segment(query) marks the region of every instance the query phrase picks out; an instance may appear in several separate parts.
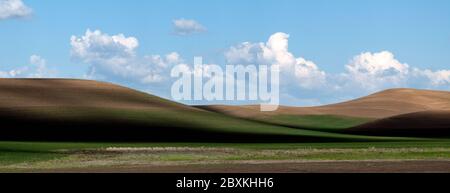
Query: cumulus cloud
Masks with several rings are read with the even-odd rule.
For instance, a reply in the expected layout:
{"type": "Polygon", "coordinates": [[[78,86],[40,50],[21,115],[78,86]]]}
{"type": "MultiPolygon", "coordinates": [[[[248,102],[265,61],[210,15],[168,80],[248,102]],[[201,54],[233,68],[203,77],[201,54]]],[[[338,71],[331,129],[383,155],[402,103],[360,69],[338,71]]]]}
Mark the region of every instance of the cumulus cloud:
{"type": "Polygon", "coordinates": [[[364,52],[353,57],[343,68],[343,73],[327,73],[319,68],[314,62],[301,57],[297,57],[289,51],[289,34],[279,32],[272,35],[267,42],[252,43],[250,42],[244,42],[230,48],[224,53],[228,64],[255,64],[280,65],[281,72],[282,96],[290,96],[284,100],[299,99],[296,101],[302,101],[307,98],[316,98],[324,99],[328,102],[338,102],[326,98],[335,98],[350,99],[386,89],[402,87],[425,88],[446,88],[450,87],[450,70],[441,70],[435,71],[410,67],[407,63],[399,61],[392,52],[387,51],[375,52],[364,52]]]}
{"type": "Polygon", "coordinates": [[[24,67],[22,67],[20,68],[7,71],[0,71],[0,78],[19,78],[23,73],[23,71],[25,71],[24,67]]]}
{"type": "Polygon", "coordinates": [[[50,78],[55,76],[57,72],[46,67],[47,63],[45,59],[38,55],[31,55],[29,61],[29,65],[20,67],[18,68],[7,71],[0,71],[0,77],[3,78],[50,78]]]}
{"type": "Polygon", "coordinates": [[[259,62],[264,62],[264,60],[262,56],[263,50],[262,48],[266,45],[263,43],[256,43],[244,42],[234,46],[230,47],[225,53],[225,57],[228,63],[231,64],[262,64],[259,62]]]}
{"type": "Polygon", "coordinates": [[[31,8],[27,7],[22,1],[23,0],[0,0],[0,20],[12,18],[19,18],[29,16],[32,12],[31,8]]]}
{"type": "Polygon", "coordinates": [[[424,72],[429,79],[430,79],[432,84],[437,86],[444,85],[450,85],[450,70],[441,70],[433,72],[434,71],[429,70],[425,70],[424,72]]]}
{"type": "Polygon", "coordinates": [[[355,74],[360,73],[374,75],[385,75],[387,71],[393,71],[397,74],[407,74],[410,65],[401,63],[397,60],[391,52],[384,51],[377,53],[372,53],[368,52],[355,56],[351,62],[345,67],[349,72],[355,74]]]}
{"type": "Polygon", "coordinates": [[[114,63],[121,60],[135,56],[135,50],[139,45],[138,40],[133,37],[126,37],[122,34],[115,35],[111,36],[103,33],[99,30],[92,31],[88,29],[83,37],[71,36],[71,44],[72,48],[71,53],[73,57],[81,60],[88,63],[93,62],[99,62],[114,63]]]}
{"type": "MultiPolygon", "coordinates": [[[[279,65],[281,72],[280,86],[282,101],[296,101],[295,105],[320,104],[337,102],[354,98],[385,89],[396,87],[431,88],[450,88],[450,70],[434,70],[414,68],[402,61],[398,60],[393,53],[388,51],[374,52],[366,52],[353,56],[347,64],[342,63],[342,73],[328,73],[318,67],[313,61],[294,55],[289,49],[289,34],[280,32],[271,35],[266,42],[244,42],[231,47],[224,53],[227,64],[236,65],[279,65]]],[[[160,84],[164,94],[169,90],[164,90],[170,78],[170,71],[173,66],[179,65],[182,71],[196,74],[192,65],[185,64],[180,54],[174,52],[163,55],[148,55],[140,56],[137,52],[140,43],[137,38],[121,34],[109,35],[98,30],[92,31],[88,29],[84,35],[71,37],[71,54],[73,59],[90,65],[87,77],[91,79],[98,79],[121,83],[141,88],[160,84]]],[[[0,72],[0,76],[6,76],[13,77],[25,74],[23,68],[7,72],[0,72]]],[[[45,63],[45,59],[35,56],[30,58],[30,62],[38,66],[45,63]]]]}
{"type": "Polygon", "coordinates": [[[261,42],[259,43],[255,43],[245,42],[230,48],[225,54],[228,64],[244,64],[279,65],[284,78],[281,82],[290,83],[293,81],[302,88],[312,88],[322,86],[326,81],[326,73],[318,68],[316,64],[301,57],[295,57],[289,50],[289,35],[285,33],[279,32],[270,36],[270,37],[266,43],[261,42]]]}
{"type": "Polygon", "coordinates": [[[413,77],[418,78],[425,78],[429,81],[429,85],[427,86],[433,87],[450,86],[450,70],[441,70],[433,71],[429,69],[422,70],[417,68],[414,68],[412,75],[413,77]]]}
{"type": "Polygon", "coordinates": [[[399,61],[392,52],[386,51],[372,53],[368,52],[357,55],[345,66],[345,72],[340,74],[334,74],[329,76],[330,81],[328,84],[335,92],[335,94],[340,92],[350,94],[348,98],[352,98],[387,89],[394,88],[402,88],[435,89],[443,89],[450,88],[450,70],[439,70],[435,71],[428,69],[420,69],[399,61]]]}
{"type": "Polygon", "coordinates": [[[346,72],[344,75],[350,80],[347,80],[352,86],[357,85],[363,88],[371,91],[380,89],[388,87],[393,87],[404,86],[408,80],[409,70],[409,64],[399,62],[395,57],[394,54],[388,51],[383,51],[376,53],[366,52],[356,56],[345,66],[346,72]]]}
{"type": "Polygon", "coordinates": [[[428,69],[422,69],[410,66],[397,60],[394,54],[388,51],[381,51],[383,52],[373,53],[368,52],[355,56],[346,67],[346,72],[340,77],[342,81],[334,81],[339,82],[339,86],[345,89],[355,89],[357,88],[362,91],[370,91],[372,92],[390,88],[401,87],[426,88],[433,89],[450,86],[450,70],[439,70],[435,71],[428,69]]]}
{"type": "Polygon", "coordinates": [[[38,55],[37,55],[33,54],[35,55],[30,56],[29,62],[31,63],[29,64],[40,66],[45,66],[47,62],[46,61],[45,59],[38,55]]]}
{"type": "Polygon", "coordinates": [[[185,36],[203,32],[207,31],[206,30],[206,28],[198,22],[194,20],[181,18],[182,19],[179,19],[173,20],[174,32],[177,35],[185,36]]]}
{"type": "Polygon", "coordinates": [[[111,35],[104,33],[99,30],[92,31],[88,29],[81,37],[71,36],[71,55],[74,60],[89,64],[91,65],[86,77],[92,79],[103,79],[113,81],[122,81],[143,84],[155,83],[164,81],[169,67],[182,61],[178,53],[173,52],[164,56],[158,55],[149,55],[141,57],[137,55],[136,50],[139,45],[138,39],[134,37],[127,37],[123,34],[111,35]]]}
{"type": "Polygon", "coordinates": [[[299,80],[298,83],[301,87],[306,88],[312,88],[318,86],[323,86],[326,84],[326,80],[327,74],[319,69],[316,64],[311,61],[308,61],[302,58],[298,58],[296,61],[295,69],[294,74],[295,72],[295,77],[299,80]]]}

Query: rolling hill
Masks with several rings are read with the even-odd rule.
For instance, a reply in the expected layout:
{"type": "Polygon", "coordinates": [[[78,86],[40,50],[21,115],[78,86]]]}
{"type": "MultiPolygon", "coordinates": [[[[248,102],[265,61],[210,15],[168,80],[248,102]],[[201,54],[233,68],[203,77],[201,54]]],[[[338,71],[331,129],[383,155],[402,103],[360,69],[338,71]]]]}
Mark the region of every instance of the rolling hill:
{"type": "MultiPolygon", "coordinates": [[[[366,129],[351,130],[357,128],[375,128],[381,125],[390,125],[383,118],[399,114],[422,111],[450,110],[450,97],[449,92],[402,89],[389,90],[351,101],[332,105],[317,107],[282,107],[276,112],[260,112],[258,106],[188,106],[145,93],[117,85],[98,81],[66,79],[0,79],[0,120],[2,124],[0,131],[0,140],[39,141],[134,141],[157,142],[307,142],[368,141],[391,140],[385,137],[372,137],[368,135],[385,135],[380,133],[366,132],[366,129]]],[[[423,118],[432,120],[433,116],[426,116],[423,118]]],[[[438,115],[445,120],[447,115],[438,115]]]]}
{"type": "Polygon", "coordinates": [[[347,130],[349,133],[370,135],[379,136],[402,136],[425,137],[450,137],[450,111],[424,111],[420,112],[400,115],[382,119],[378,120],[351,128],[347,130]]]}
{"type": "Polygon", "coordinates": [[[258,105],[240,106],[223,106],[219,105],[205,106],[201,106],[198,108],[225,114],[236,117],[252,120],[256,120],[265,123],[297,128],[325,131],[339,132],[343,129],[350,128],[376,120],[410,113],[426,111],[435,111],[450,110],[450,92],[442,91],[407,89],[390,89],[357,99],[341,103],[314,107],[293,107],[281,106],[277,111],[269,112],[260,112],[258,105]]]}
{"type": "Polygon", "coordinates": [[[165,109],[194,111],[198,111],[198,109],[183,105],[151,95],[114,84],[103,82],[85,80],[55,79],[0,79],[0,109],[40,107],[103,107],[129,109],[164,108],[165,109]]]}
{"type": "Polygon", "coordinates": [[[438,110],[450,110],[450,92],[442,91],[421,90],[411,89],[391,89],[346,102],[322,106],[312,107],[293,107],[281,106],[277,111],[271,112],[259,112],[259,106],[227,106],[215,105],[202,107],[202,108],[239,117],[258,117],[282,115],[331,115],[351,117],[360,117],[376,119],[389,117],[404,114],[423,111],[438,110]]]}
{"type": "Polygon", "coordinates": [[[79,141],[194,141],[232,142],[237,141],[262,141],[266,142],[275,141],[320,141],[371,140],[370,136],[366,137],[346,135],[297,129],[236,118],[177,103],[131,89],[108,83],[84,80],[50,79],[0,79],[0,118],[2,125],[0,132],[0,140],[79,141]]]}

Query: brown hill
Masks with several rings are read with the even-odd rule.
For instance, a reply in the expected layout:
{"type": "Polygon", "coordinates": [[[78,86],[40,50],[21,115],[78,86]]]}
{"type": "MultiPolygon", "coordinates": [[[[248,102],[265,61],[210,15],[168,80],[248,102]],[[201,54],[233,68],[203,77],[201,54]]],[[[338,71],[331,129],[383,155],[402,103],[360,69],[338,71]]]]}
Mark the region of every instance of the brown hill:
{"type": "Polygon", "coordinates": [[[198,109],[183,105],[138,91],[124,87],[109,83],[85,80],[57,79],[0,79],[0,109],[39,107],[97,107],[120,108],[132,109],[159,108],[165,108],[183,110],[196,110],[198,109]]]}
{"type": "Polygon", "coordinates": [[[450,110],[450,92],[444,91],[418,90],[414,89],[392,89],[373,94],[365,97],[350,101],[336,104],[314,107],[291,107],[281,106],[277,111],[271,112],[259,112],[259,106],[205,106],[203,108],[235,116],[248,118],[265,116],[278,115],[336,115],[356,117],[379,118],[384,118],[402,114],[424,111],[437,110],[450,110]]]}
{"type": "Polygon", "coordinates": [[[406,136],[429,137],[429,136],[436,137],[446,137],[450,136],[450,111],[426,111],[422,112],[400,115],[396,116],[378,120],[355,127],[347,130],[351,133],[355,134],[359,134],[385,136],[406,136]]]}
{"type": "Polygon", "coordinates": [[[53,79],[0,79],[0,120],[2,124],[0,131],[0,140],[53,140],[64,141],[68,140],[81,141],[90,140],[94,141],[103,140],[155,140],[184,140],[187,136],[194,140],[203,133],[193,129],[201,127],[191,119],[204,116],[208,112],[160,98],[152,95],[109,83],[85,80],[53,79]],[[178,117],[179,114],[191,117],[186,118],[178,117]]]}

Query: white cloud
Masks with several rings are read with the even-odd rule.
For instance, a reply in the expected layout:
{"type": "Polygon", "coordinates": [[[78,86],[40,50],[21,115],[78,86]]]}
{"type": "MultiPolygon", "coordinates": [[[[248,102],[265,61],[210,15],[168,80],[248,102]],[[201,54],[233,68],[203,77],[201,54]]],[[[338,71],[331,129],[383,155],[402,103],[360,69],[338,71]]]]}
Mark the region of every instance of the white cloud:
{"type": "Polygon", "coordinates": [[[366,52],[356,56],[345,66],[346,72],[344,75],[347,79],[348,83],[353,86],[355,85],[359,86],[364,89],[371,91],[391,87],[395,87],[402,86],[406,85],[406,81],[408,80],[409,70],[409,64],[399,62],[395,57],[394,54],[388,51],[383,51],[376,53],[366,52]]]}
{"type": "Polygon", "coordinates": [[[262,49],[261,49],[264,45],[249,43],[251,42],[244,42],[242,43],[237,45],[229,48],[225,53],[225,59],[226,57],[228,63],[231,64],[257,64],[261,56],[259,55],[262,53],[262,49]]]}
{"type": "Polygon", "coordinates": [[[40,66],[45,66],[46,64],[46,60],[40,56],[38,55],[32,55],[29,60],[30,62],[30,64],[40,66]]]}
{"type": "Polygon", "coordinates": [[[228,64],[245,64],[276,65],[280,65],[281,72],[285,75],[281,81],[287,84],[293,82],[303,88],[312,88],[322,86],[326,81],[326,73],[318,68],[316,64],[301,57],[296,58],[289,50],[289,35],[284,33],[279,32],[272,35],[266,43],[255,43],[245,42],[230,48],[225,54],[228,64]]]}
{"type": "MultiPolygon", "coordinates": [[[[301,57],[297,57],[289,51],[289,35],[284,33],[276,33],[271,36],[267,42],[253,43],[249,42],[245,42],[232,47],[225,52],[225,58],[229,64],[278,64],[281,68],[281,83],[284,100],[294,101],[291,98],[297,98],[299,102],[304,99],[317,97],[317,99],[343,98],[350,99],[386,89],[402,87],[425,88],[443,88],[450,87],[450,70],[443,70],[433,71],[427,69],[423,70],[411,67],[407,64],[398,60],[393,53],[388,51],[374,52],[367,52],[354,56],[345,67],[343,73],[327,73],[319,68],[314,62],[301,57]]],[[[330,99],[331,102],[337,102],[330,99]]]]}
{"type": "Polygon", "coordinates": [[[289,35],[284,33],[279,32],[270,36],[269,40],[268,41],[265,46],[262,47],[264,59],[270,61],[275,61],[275,63],[280,65],[282,68],[291,67],[296,64],[296,59],[293,55],[293,54],[288,51],[288,41],[289,35]]]}
{"type": "Polygon", "coordinates": [[[206,28],[198,22],[194,20],[186,19],[183,18],[179,19],[173,20],[174,29],[174,33],[177,35],[186,36],[184,35],[189,35],[197,33],[205,32],[206,30],[206,28]]]}
{"type": "Polygon", "coordinates": [[[296,61],[295,70],[295,76],[299,81],[300,86],[304,88],[313,88],[317,86],[323,86],[326,84],[326,80],[327,74],[323,71],[319,70],[319,69],[316,64],[315,65],[312,61],[308,61],[302,58],[298,58],[296,61]]]}
{"type": "Polygon", "coordinates": [[[175,52],[173,52],[167,55],[166,56],[166,60],[170,63],[180,63],[182,61],[179,54],[175,52]]]}
{"type": "Polygon", "coordinates": [[[388,71],[394,70],[398,74],[407,74],[410,65],[400,63],[394,56],[391,52],[385,51],[374,53],[367,52],[361,54],[354,57],[350,64],[346,65],[346,69],[351,73],[360,73],[374,75],[384,75],[388,71]]]}
{"type": "Polygon", "coordinates": [[[396,87],[434,88],[442,86],[450,85],[450,70],[442,70],[434,71],[427,69],[422,69],[410,67],[408,64],[400,62],[395,58],[394,54],[388,51],[381,51],[383,52],[373,53],[368,52],[355,56],[346,67],[346,71],[343,75],[344,79],[341,85],[347,86],[347,89],[355,89],[357,85],[360,89],[371,92],[396,87]]]}
{"type": "Polygon", "coordinates": [[[90,69],[86,77],[92,79],[104,79],[116,82],[125,81],[140,84],[145,84],[161,82],[168,76],[167,72],[169,67],[182,61],[178,53],[170,53],[165,56],[157,55],[150,55],[141,57],[137,56],[136,50],[139,45],[138,39],[134,37],[127,37],[123,34],[113,35],[109,35],[98,30],[92,31],[88,29],[84,35],[80,37],[74,36],[71,37],[71,54],[73,59],[90,64],[90,69]]]}
{"type": "Polygon", "coordinates": [[[111,36],[107,34],[105,34],[98,30],[92,31],[88,29],[83,37],[71,36],[71,47],[72,45],[71,53],[73,57],[81,60],[88,63],[93,62],[108,62],[115,63],[126,58],[133,57],[135,54],[135,50],[139,45],[138,40],[133,37],[126,37],[122,34],[115,35],[111,36]]]}
{"type": "Polygon", "coordinates": [[[449,85],[450,83],[450,70],[441,70],[433,72],[434,71],[428,70],[423,71],[430,80],[432,84],[436,86],[445,85],[449,85]]]}
{"type": "Polygon", "coordinates": [[[56,73],[55,71],[47,68],[47,62],[45,59],[38,55],[34,55],[30,56],[30,61],[29,61],[32,67],[30,68],[29,69],[28,74],[27,76],[31,78],[47,78],[54,77],[56,73]]]}
{"type": "MultiPolygon", "coordinates": [[[[353,57],[343,68],[343,73],[327,73],[319,68],[314,62],[294,55],[289,49],[289,34],[279,32],[271,35],[267,42],[261,42],[255,43],[245,42],[229,48],[224,54],[228,64],[241,65],[251,64],[260,65],[280,65],[281,73],[280,85],[282,101],[296,101],[300,103],[293,105],[322,104],[350,99],[385,89],[396,87],[433,88],[450,88],[450,70],[440,70],[436,71],[414,68],[396,58],[394,54],[388,51],[362,53],[353,57]]],[[[139,56],[137,52],[139,41],[134,37],[128,37],[122,34],[114,35],[105,34],[98,30],[94,31],[87,30],[85,34],[79,37],[71,36],[72,58],[90,65],[90,71],[87,76],[92,79],[100,79],[124,84],[141,88],[153,85],[161,85],[159,92],[166,92],[165,87],[170,79],[170,70],[174,65],[182,64],[182,70],[193,73],[194,69],[191,65],[186,64],[178,53],[174,52],[163,55],[149,55],[139,56]]],[[[24,69],[18,69],[8,72],[0,72],[0,76],[16,76],[23,73],[24,69]]],[[[37,57],[32,57],[33,64],[46,63],[37,57]]]]}
{"type": "Polygon", "coordinates": [[[428,80],[429,84],[428,86],[431,87],[450,86],[450,70],[441,70],[433,71],[429,69],[422,70],[414,67],[412,75],[415,78],[425,78],[428,80]]]}
{"type": "Polygon", "coordinates": [[[25,72],[25,68],[23,67],[20,68],[7,71],[0,71],[0,78],[19,78],[23,73],[24,70],[25,72]]]}
{"type": "Polygon", "coordinates": [[[31,8],[27,7],[22,1],[23,0],[0,0],[0,20],[5,19],[13,18],[17,18],[29,16],[32,12],[31,8]]]}
{"type": "Polygon", "coordinates": [[[55,76],[56,75],[56,71],[47,68],[46,60],[40,56],[38,55],[31,55],[29,61],[30,65],[24,66],[14,69],[7,71],[0,71],[0,77],[3,78],[50,78],[55,76]]]}

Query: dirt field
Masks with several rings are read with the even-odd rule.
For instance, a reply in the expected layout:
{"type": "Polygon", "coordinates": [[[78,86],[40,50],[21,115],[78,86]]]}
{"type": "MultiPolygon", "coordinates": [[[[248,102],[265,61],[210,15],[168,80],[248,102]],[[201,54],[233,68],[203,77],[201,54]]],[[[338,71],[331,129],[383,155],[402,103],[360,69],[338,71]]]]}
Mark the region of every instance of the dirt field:
{"type": "Polygon", "coordinates": [[[79,173],[83,173],[87,172],[92,173],[164,173],[367,173],[446,173],[450,172],[450,161],[430,161],[424,160],[422,161],[319,161],[307,162],[263,161],[256,161],[228,164],[183,165],[150,165],[128,166],[106,167],[75,169],[46,170],[38,172],[61,173],[71,172],[79,173]]]}

